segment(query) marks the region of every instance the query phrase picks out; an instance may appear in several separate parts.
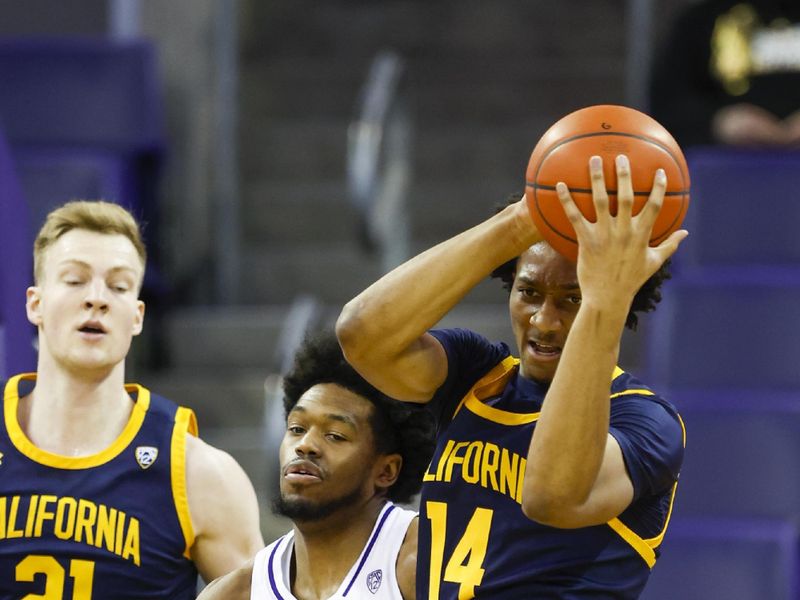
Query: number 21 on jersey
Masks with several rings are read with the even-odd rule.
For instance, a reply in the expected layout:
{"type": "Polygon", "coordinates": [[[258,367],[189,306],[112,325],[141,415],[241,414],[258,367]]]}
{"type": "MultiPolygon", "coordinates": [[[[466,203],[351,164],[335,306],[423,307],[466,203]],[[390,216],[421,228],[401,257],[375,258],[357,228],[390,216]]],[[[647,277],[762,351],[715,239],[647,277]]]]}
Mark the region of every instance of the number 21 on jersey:
{"type": "MultiPolygon", "coordinates": [[[[21,600],[68,600],[64,595],[65,582],[67,571],[55,557],[42,555],[29,555],[16,565],[16,581],[21,582],[34,582],[37,575],[45,575],[45,588],[43,594],[27,594],[21,600]]],[[[94,569],[94,562],[74,559],[69,561],[69,575],[74,581],[72,600],[91,600],[92,594],[92,584],[94,569]]]]}
{"type": "Polygon", "coordinates": [[[460,584],[458,600],[467,600],[473,598],[475,589],[481,583],[484,573],[483,564],[486,556],[488,540],[494,510],[478,507],[474,512],[463,534],[443,570],[446,532],[447,528],[447,504],[443,502],[427,501],[426,506],[427,517],[431,525],[431,553],[429,589],[429,600],[439,600],[440,580],[460,584]]]}

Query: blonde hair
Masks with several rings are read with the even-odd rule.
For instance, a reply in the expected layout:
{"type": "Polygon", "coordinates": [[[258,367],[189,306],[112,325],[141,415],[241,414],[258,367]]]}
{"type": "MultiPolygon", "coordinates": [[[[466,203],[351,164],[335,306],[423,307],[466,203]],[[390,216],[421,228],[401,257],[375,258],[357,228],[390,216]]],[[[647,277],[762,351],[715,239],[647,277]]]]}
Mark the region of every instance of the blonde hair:
{"type": "Polygon", "coordinates": [[[68,202],[49,213],[34,242],[34,278],[38,285],[43,276],[44,257],[46,250],[65,234],[74,229],[80,229],[108,235],[119,234],[129,239],[135,248],[144,266],[146,262],[146,250],[141,234],[140,226],[131,214],[120,205],[104,201],[93,201],[80,200],[68,202]]]}

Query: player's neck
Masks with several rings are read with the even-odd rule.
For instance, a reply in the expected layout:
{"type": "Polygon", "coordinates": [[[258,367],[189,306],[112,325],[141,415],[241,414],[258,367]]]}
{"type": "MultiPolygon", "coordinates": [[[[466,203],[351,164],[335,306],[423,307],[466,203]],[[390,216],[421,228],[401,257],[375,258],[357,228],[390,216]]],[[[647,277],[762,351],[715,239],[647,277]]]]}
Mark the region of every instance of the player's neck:
{"type": "Polygon", "coordinates": [[[313,526],[305,525],[301,528],[296,525],[293,562],[292,592],[300,600],[326,599],[334,594],[362,552],[369,539],[380,511],[385,502],[385,498],[373,497],[365,504],[357,504],[326,519],[324,523],[317,523],[313,526]]]}
{"type": "Polygon", "coordinates": [[[38,447],[53,453],[66,456],[82,456],[94,454],[105,449],[115,440],[127,423],[134,404],[124,389],[124,362],[107,371],[89,374],[45,364],[40,361],[35,388],[30,395],[20,400],[18,411],[19,424],[30,440],[38,447]]]}

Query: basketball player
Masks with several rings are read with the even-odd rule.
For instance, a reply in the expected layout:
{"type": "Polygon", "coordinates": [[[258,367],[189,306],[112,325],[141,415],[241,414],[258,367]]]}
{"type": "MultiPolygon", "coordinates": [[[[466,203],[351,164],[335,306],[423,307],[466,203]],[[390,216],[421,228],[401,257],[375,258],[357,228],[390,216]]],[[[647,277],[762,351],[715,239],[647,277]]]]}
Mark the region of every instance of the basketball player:
{"type": "Polygon", "coordinates": [[[292,519],[294,529],[259,552],[254,561],[207,587],[200,600],[318,600],[344,598],[386,600],[414,600],[418,520],[415,512],[401,508],[392,502],[408,502],[418,490],[433,449],[433,422],[429,412],[391,400],[363,380],[345,360],[334,334],[330,332],[308,340],[295,357],[294,367],[284,380],[287,427],[280,449],[280,493],[274,505],[277,512],[292,519]]]}
{"type": "Polygon", "coordinates": [[[648,247],[649,234],[663,201],[666,179],[662,171],[656,174],[649,199],[639,216],[631,217],[633,198],[628,159],[618,157],[619,215],[611,218],[600,157],[589,161],[597,223],[584,220],[563,183],[557,186],[559,198],[579,236],[578,265],[557,254],[537,232],[524,201],[516,202],[481,224],[417,256],[377,281],[345,306],[336,327],[346,357],[363,376],[384,393],[406,401],[428,404],[439,418],[437,447],[422,488],[417,581],[419,599],[636,598],[645,584],[666,527],[683,454],[683,427],[673,407],[616,365],[623,327],[636,324],[635,312],[653,310],[665,272],[661,267],[687,233],[678,231],[656,248],[648,247]],[[492,343],[470,330],[428,330],[486,276],[494,272],[508,285],[511,323],[521,357],[513,359],[506,344],[492,343]]]}
{"type": "Polygon", "coordinates": [[[34,286],[27,289],[27,315],[38,328],[39,351],[37,373],[14,376],[4,385],[4,414],[0,431],[0,597],[57,600],[195,599],[198,572],[209,581],[243,564],[262,543],[256,497],[248,477],[231,457],[198,439],[194,414],[136,384],[124,384],[125,360],[133,337],[142,331],[145,307],[138,297],[144,273],[145,251],[137,223],[125,209],[109,202],[70,202],[50,213],[34,244],[34,286]]]}

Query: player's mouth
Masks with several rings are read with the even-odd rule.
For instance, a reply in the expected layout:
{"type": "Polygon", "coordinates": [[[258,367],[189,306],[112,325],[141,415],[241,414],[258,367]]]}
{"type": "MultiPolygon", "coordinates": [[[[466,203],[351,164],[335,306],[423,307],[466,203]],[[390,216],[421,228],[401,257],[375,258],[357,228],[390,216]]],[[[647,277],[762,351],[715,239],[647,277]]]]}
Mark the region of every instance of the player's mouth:
{"type": "Polygon", "coordinates": [[[562,347],[557,345],[544,343],[531,340],[528,343],[528,347],[533,355],[537,360],[544,361],[557,360],[561,355],[562,351],[562,347]]]}
{"type": "Polygon", "coordinates": [[[91,339],[98,339],[104,336],[107,332],[104,326],[98,321],[91,320],[84,323],[78,328],[78,330],[84,338],[91,339]]]}
{"type": "Polygon", "coordinates": [[[291,462],[284,467],[283,471],[283,475],[286,480],[293,483],[313,483],[321,481],[323,479],[321,470],[312,462],[304,460],[297,460],[291,462]]]}

